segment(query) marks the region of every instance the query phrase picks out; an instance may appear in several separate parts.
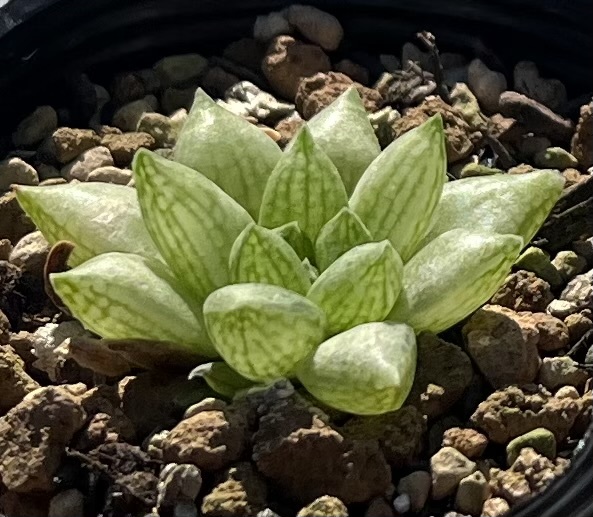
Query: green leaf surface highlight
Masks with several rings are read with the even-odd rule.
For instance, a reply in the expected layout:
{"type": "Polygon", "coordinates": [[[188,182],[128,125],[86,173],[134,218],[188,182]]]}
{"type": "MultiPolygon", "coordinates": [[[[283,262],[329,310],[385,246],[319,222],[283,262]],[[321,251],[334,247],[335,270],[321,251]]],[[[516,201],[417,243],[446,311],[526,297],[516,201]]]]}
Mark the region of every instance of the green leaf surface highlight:
{"type": "Polygon", "coordinates": [[[325,317],[321,309],[304,297],[280,287],[262,284],[236,284],[224,287],[212,293],[207,299],[204,305],[204,317],[209,334],[217,350],[230,367],[246,378],[258,382],[264,382],[292,375],[295,365],[309,353],[322,341],[325,330],[325,317]]]}
{"type": "Polygon", "coordinates": [[[381,242],[362,244],[350,250],[339,258],[318,277],[306,296],[325,311],[328,323],[329,334],[335,334],[360,324],[375,321],[382,321],[390,312],[400,292],[402,281],[403,263],[395,250],[387,240],[381,242]]]}
{"type": "Polygon", "coordinates": [[[405,262],[411,257],[428,231],[446,179],[446,155],[441,115],[436,115],[418,127],[409,131],[392,142],[370,165],[364,173],[350,199],[350,207],[359,217],[376,240],[389,239],[392,244],[405,262]]]}
{"type": "Polygon", "coordinates": [[[523,244],[521,237],[507,234],[475,233],[462,229],[455,229],[440,235],[421,250],[404,266],[403,281],[403,289],[389,316],[389,320],[404,321],[413,327],[417,333],[424,331],[438,333],[457,323],[477,309],[491,297],[502,283],[519,254],[523,244]]]}
{"type": "Polygon", "coordinates": [[[278,145],[259,128],[215,103],[203,90],[198,89],[191,109],[174,148],[174,160],[198,171],[215,183],[247,210],[253,218],[257,218],[264,190],[269,176],[282,154],[278,145]]]}
{"type": "Polygon", "coordinates": [[[413,329],[407,325],[388,321],[362,324],[335,336],[324,342],[298,366],[298,378],[309,392],[322,402],[332,407],[346,412],[363,415],[376,415],[399,409],[405,401],[413,383],[416,365],[416,343],[413,329]]]}

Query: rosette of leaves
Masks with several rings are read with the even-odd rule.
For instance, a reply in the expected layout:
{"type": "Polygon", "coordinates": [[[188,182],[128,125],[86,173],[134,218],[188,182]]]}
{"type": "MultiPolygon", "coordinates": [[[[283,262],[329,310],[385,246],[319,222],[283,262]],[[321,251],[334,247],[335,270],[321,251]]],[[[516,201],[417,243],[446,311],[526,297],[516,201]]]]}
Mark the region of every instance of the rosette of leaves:
{"type": "Polygon", "coordinates": [[[531,239],[559,197],[564,182],[558,171],[539,171],[521,175],[502,175],[447,182],[443,122],[437,115],[381,150],[356,90],[350,89],[302,128],[284,152],[258,128],[225,110],[199,89],[170,160],[143,149],[136,154],[133,165],[136,188],[96,183],[17,188],[18,201],[51,243],[66,240],[74,244],[70,270],[50,275],[51,286],[66,307],[87,328],[106,339],[134,339],[167,343],[170,353],[192,351],[203,359],[202,374],[213,387],[228,395],[240,388],[284,378],[296,379],[314,396],[331,407],[357,414],[378,414],[400,408],[409,393],[416,368],[415,335],[423,330],[438,333],[463,319],[489,299],[502,282],[525,243],[531,239]]]}

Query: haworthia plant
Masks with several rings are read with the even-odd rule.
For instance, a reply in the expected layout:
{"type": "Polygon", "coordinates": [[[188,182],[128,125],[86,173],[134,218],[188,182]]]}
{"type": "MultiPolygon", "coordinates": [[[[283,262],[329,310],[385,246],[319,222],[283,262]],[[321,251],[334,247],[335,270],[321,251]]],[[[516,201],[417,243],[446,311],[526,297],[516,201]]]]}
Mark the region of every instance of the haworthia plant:
{"type": "Polygon", "coordinates": [[[284,151],[256,127],[226,111],[200,90],[174,150],[175,162],[141,149],[133,162],[136,190],[122,186],[90,184],[17,188],[17,199],[51,243],[67,239],[76,246],[69,271],[49,275],[54,292],[85,327],[105,338],[166,343],[167,350],[194,351],[206,361],[193,372],[224,396],[283,377],[296,379],[323,403],[348,412],[367,415],[392,411],[403,405],[412,384],[416,366],[415,334],[422,331],[440,332],[460,321],[486,301],[499,286],[522,248],[542,224],[561,193],[563,180],[558,171],[540,171],[522,175],[498,175],[446,183],[444,136],[439,115],[401,136],[381,153],[357,92],[351,88],[306,125],[284,151]]]}

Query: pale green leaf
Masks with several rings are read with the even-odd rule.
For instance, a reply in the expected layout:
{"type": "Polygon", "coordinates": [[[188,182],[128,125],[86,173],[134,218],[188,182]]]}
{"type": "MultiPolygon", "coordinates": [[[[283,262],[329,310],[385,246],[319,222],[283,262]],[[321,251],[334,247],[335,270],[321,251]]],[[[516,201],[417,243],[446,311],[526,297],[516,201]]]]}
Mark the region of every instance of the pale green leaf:
{"type": "Polygon", "coordinates": [[[413,383],[416,365],[416,343],[413,329],[407,325],[391,322],[374,322],[360,325],[335,336],[324,342],[299,365],[297,372],[298,378],[309,392],[324,403],[334,408],[351,413],[363,415],[372,415],[384,413],[399,409],[406,399],[413,383]]]}
{"type": "Polygon", "coordinates": [[[231,399],[238,393],[256,386],[253,382],[243,377],[223,362],[211,362],[200,365],[192,370],[188,376],[189,380],[200,377],[203,378],[210,388],[219,394],[226,398],[231,399]]]}
{"type": "Polygon", "coordinates": [[[487,177],[473,177],[450,182],[445,185],[440,202],[435,213],[434,224],[426,239],[426,243],[446,231],[456,228],[479,231],[489,231],[504,234],[515,234],[521,236],[526,244],[531,240],[550,212],[562,193],[565,180],[558,171],[542,170],[523,174],[500,174],[487,177]]]}
{"type": "Polygon", "coordinates": [[[231,249],[229,264],[232,283],[257,283],[277,285],[301,294],[305,296],[311,284],[306,269],[302,266],[300,258],[287,242],[274,231],[251,223],[239,236],[231,249]]]}
{"type": "Polygon", "coordinates": [[[50,275],[50,281],[55,291],[71,312],[86,328],[107,339],[137,339],[172,342],[183,348],[191,348],[206,357],[216,357],[216,353],[210,342],[203,324],[196,315],[196,307],[190,307],[180,294],[181,286],[172,273],[163,263],[131,254],[113,252],[100,255],[69,271],[50,275]]]}
{"type": "Polygon", "coordinates": [[[335,334],[360,324],[373,321],[382,321],[390,312],[401,290],[403,265],[401,259],[388,240],[382,242],[362,244],[346,252],[324,271],[315,282],[306,296],[324,310],[326,314],[330,334],[335,334]]]}
{"type": "Polygon", "coordinates": [[[442,121],[440,115],[435,115],[423,124],[399,137],[384,150],[367,169],[360,180],[350,200],[350,206],[359,216],[375,239],[389,239],[392,244],[405,262],[411,257],[430,228],[434,211],[439,201],[446,178],[446,154],[442,121]]]}
{"type": "Polygon", "coordinates": [[[147,150],[139,150],[134,159],[133,166],[139,201],[146,227],[169,266],[198,300],[203,300],[215,289],[229,283],[228,259],[233,244],[239,234],[252,220],[246,210],[237,203],[214,183],[195,171],[185,166],[168,160],[147,150]]]}
{"type": "Polygon", "coordinates": [[[297,222],[300,228],[310,241],[314,242],[321,227],[348,203],[344,186],[335,167],[325,153],[315,144],[309,131],[305,125],[299,132],[291,149],[285,152],[271,174],[264,193],[259,222],[263,226],[274,228],[293,221],[297,222]]]}
{"type": "Polygon", "coordinates": [[[313,246],[311,242],[302,232],[297,222],[293,221],[273,229],[277,233],[292,247],[299,257],[303,260],[307,258],[312,259],[314,254],[313,250],[313,246]]]}
{"type": "Polygon", "coordinates": [[[380,147],[359,94],[355,88],[351,87],[341,95],[331,104],[316,115],[307,123],[316,143],[328,154],[340,174],[349,196],[352,192],[363,173],[369,165],[380,153],[380,147]]]}
{"type": "Polygon", "coordinates": [[[215,103],[203,90],[198,89],[191,110],[178,138],[174,151],[174,160],[198,171],[220,187],[248,211],[254,219],[258,216],[260,205],[267,180],[282,154],[278,145],[259,128],[215,103]]]}
{"type": "Polygon", "coordinates": [[[145,227],[139,207],[135,190],[126,186],[100,183],[80,183],[74,184],[38,187],[18,186],[16,190],[17,200],[51,245],[64,239],[76,245],[68,263],[74,266],[102,253],[113,251],[134,253],[157,260],[160,256],[145,227]]]}
{"type": "Polygon", "coordinates": [[[291,375],[296,364],[301,360],[322,341],[325,330],[325,318],[322,310],[306,298],[278,286],[259,284],[236,284],[224,287],[212,293],[207,299],[204,305],[204,317],[208,331],[216,349],[229,366],[245,377],[254,381],[270,381],[280,377],[287,377],[291,375]]]}
{"type": "Polygon", "coordinates": [[[322,272],[339,257],[347,251],[360,244],[371,242],[373,238],[358,216],[353,211],[346,207],[344,207],[330,220],[323,227],[320,232],[315,243],[315,254],[316,264],[322,272]]]}
{"type": "Polygon", "coordinates": [[[403,289],[389,317],[390,320],[406,322],[418,332],[425,331],[436,333],[443,331],[463,319],[477,309],[491,297],[502,283],[519,254],[523,244],[522,238],[515,235],[486,233],[473,233],[463,229],[455,229],[440,235],[417,253],[404,267],[403,289]]]}

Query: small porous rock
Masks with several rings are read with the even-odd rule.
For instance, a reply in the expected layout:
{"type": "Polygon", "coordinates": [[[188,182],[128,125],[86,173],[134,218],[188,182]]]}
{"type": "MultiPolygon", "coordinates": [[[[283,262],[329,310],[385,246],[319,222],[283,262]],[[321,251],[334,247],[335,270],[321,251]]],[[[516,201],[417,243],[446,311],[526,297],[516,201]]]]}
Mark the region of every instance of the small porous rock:
{"type": "Polygon", "coordinates": [[[132,132],[136,130],[139,121],[143,114],[156,111],[157,102],[155,96],[147,96],[142,99],[137,100],[124,105],[116,111],[113,117],[113,125],[122,130],[123,131],[132,132]]]}
{"type": "Polygon", "coordinates": [[[505,499],[498,497],[492,497],[485,501],[482,509],[482,513],[481,517],[502,517],[510,511],[510,507],[508,503],[505,499]]]}
{"type": "Polygon", "coordinates": [[[294,114],[279,121],[274,128],[281,136],[280,141],[279,139],[278,144],[282,147],[286,146],[294,137],[305,122],[296,111],[294,114]]]}
{"type": "Polygon", "coordinates": [[[540,352],[551,352],[561,350],[567,347],[570,341],[569,330],[566,324],[559,319],[547,313],[535,313],[524,311],[512,316],[523,329],[530,329],[535,328],[538,334],[537,347],[540,352]]]}
{"type": "MultiPolygon", "coordinates": [[[[565,316],[587,309],[593,309],[593,270],[583,274],[579,275],[570,281],[562,292],[558,300],[553,301],[565,302],[566,306],[564,308],[566,312],[565,316]]],[[[554,313],[548,307],[548,312],[554,313]]]]}
{"type": "Polygon", "coordinates": [[[557,269],[565,282],[572,280],[576,276],[584,271],[587,266],[587,260],[573,251],[560,251],[553,260],[552,263],[557,269]]]}
{"type": "Polygon", "coordinates": [[[39,178],[36,170],[30,165],[21,159],[15,157],[0,161],[0,192],[9,190],[12,184],[25,185],[32,185],[34,186],[39,184],[39,178]]]}
{"type": "Polygon", "coordinates": [[[547,136],[553,142],[566,143],[572,138],[574,130],[574,124],[569,120],[561,117],[545,106],[530,98],[517,92],[507,91],[501,94],[499,102],[500,111],[504,116],[514,118],[524,125],[526,130],[532,132],[537,135],[547,136]]]}
{"type": "Polygon", "coordinates": [[[87,181],[90,174],[95,170],[101,167],[108,166],[113,166],[113,158],[108,148],[103,146],[97,146],[84,152],[71,163],[62,168],[61,173],[64,178],[68,181],[78,180],[83,182],[87,181]]]}
{"type": "Polygon", "coordinates": [[[12,141],[16,148],[24,147],[27,148],[39,143],[56,129],[58,122],[58,118],[55,109],[50,106],[40,106],[28,116],[20,122],[12,136],[12,141]]]}
{"type": "Polygon", "coordinates": [[[202,486],[202,477],[200,469],[194,465],[169,463],[163,469],[160,474],[157,489],[157,509],[159,510],[174,507],[177,502],[182,501],[192,502],[197,498],[202,486]]]}
{"type": "Polygon", "coordinates": [[[571,153],[578,161],[583,168],[589,168],[593,166],[593,102],[582,106],[580,110],[580,117],[573,137],[571,143],[571,153]]]}
{"type": "Polygon", "coordinates": [[[422,333],[417,340],[417,360],[416,373],[413,385],[406,403],[413,405],[430,418],[435,418],[440,416],[459,400],[471,382],[473,371],[470,358],[459,346],[447,342],[432,334],[422,333]]]}
{"type": "Polygon", "coordinates": [[[368,69],[361,65],[356,63],[349,59],[343,59],[335,64],[334,68],[336,72],[342,73],[346,75],[356,82],[366,85],[369,83],[369,73],[368,69]]]}
{"type": "Polygon", "coordinates": [[[254,117],[258,121],[269,125],[274,124],[285,117],[294,115],[296,112],[293,104],[278,101],[274,96],[264,91],[249,81],[242,81],[235,84],[226,91],[224,103],[222,105],[237,115],[245,117],[254,117]]]}
{"type": "Polygon", "coordinates": [[[331,65],[329,58],[321,48],[315,45],[306,44],[296,40],[290,36],[283,35],[275,38],[270,45],[262,63],[262,71],[272,87],[276,92],[285,98],[291,100],[295,98],[301,78],[312,76],[319,72],[329,72],[331,65]]]}
{"type": "MultiPolygon", "coordinates": [[[[20,403],[27,394],[39,388],[39,384],[26,373],[24,361],[17,355],[12,347],[8,346],[0,346],[0,414],[3,414],[10,409],[20,403]]],[[[1,318],[4,313],[0,313],[1,318]]]]}
{"type": "Polygon", "coordinates": [[[569,168],[578,166],[578,162],[576,158],[563,148],[559,147],[550,147],[536,154],[533,159],[536,166],[542,168],[563,170],[569,168]]]}
{"type": "Polygon", "coordinates": [[[426,471],[416,471],[400,479],[397,486],[398,493],[408,495],[410,503],[411,510],[415,512],[420,512],[424,507],[428,498],[431,488],[432,481],[431,474],[426,471]]]}
{"type": "Polygon", "coordinates": [[[505,77],[502,73],[490,70],[481,60],[476,58],[469,64],[468,71],[468,84],[471,90],[477,98],[480,104],[487,113],[494,113],[498,111],[500,95],[507,89],[507,82],[505,77]]]}
{"type": "Polygon", "coordinates": [[[205,517],[251,517],[266,508],[267,494],[266,484],[250,463],[244,462],[228,469],[222,482],[216,485],[212,491],[204,497],[201,507],[201,514],[205,517]]]}
{"type": "Polygon", "coordinates": [[[556,439],[553,433],[544,428],[538,428],[513,439],[508,443],[506,449],[507,459],[507,463],[510,467],[516,461],[523,448],[530,447],[540,454],[552,460],[556,457],[556,439]]]}
{"type": "Polygon", "coordinates": [[[375,90],[354,82],[347,76],[341,73],[335,72],[329,72],[327,73],[318,73],[310,77],[305,78],[300,81],[296,95],[295,102],[298,110],[305,119],[311,118],[334,101],[351,86],[355,87],[359,93],[366,109],[371,112],[376,111],[379,107],[383,99],[380,93],[375,90]]]}
{"type": "Polygon", "coordinates": [[[476,516],[480,515],[482,510],[483,505],[489,494],[489,486],[487,480],[482,472],[477,471],[460,480],[455,499],[455,508],[461,513],[476,516]]]}
{"type": "Polygon", "coordinates": [[[342,501],[338,498],[326,495],[318,498],[298,512],[296,517],[348,517],[348,510],[342,501]]]}
{"type": "Polygon", "coordinates": [[[338,19],[334,16],[312,6],[294,4],[287,9],[286,14],[289,23],[295,27],[305,38],[318,45],[325,50],[332,51],[337,49],[343,37],[343,29],[338,19]]]}
{"type": "Polygon", "coordinates": [[[527,447],[522,450],[510,469],[506,471],[494,468],[490,469],[490,487],[493,495],[503,498],[513,505],[525,502],[532,496],[542,491],[555,479],[564,473],[569,464],[568,460],[561,458],[551,460],[539,454],[531,448],[527,447]]]}
{"type": "Polygon", "coordinates": [[[148,134],[153,138],[157,147],[172,147],[176,141],[178,133],[178,129],[171,119],[168,117],[159,113],[144,113],[138,122],[137,131],[148,134]]]}
{"type": "Polygon", "coordinates": [[[430,461],[432,482],[432,498],[436,500],[442,499],[454,493],[461,480],[475,471],[477,467],[476,463],[470,460],[457,450],[451,447],[444,447],[431,457],[430,461]]]}
{"type": "Polygon", "coordinates": [[[432,96],[426,98],[418,107],[408,109],[403,117],[395,121],[393,128],[394,128],[395,136],[398,137],[425,122],[432,116],[438,114],[442,115],[446,142],[447,158],[449,163],[453,163],[469,156],[473,150],[474,146],[474,140],[478,137],[457,110],[448,105],[439,97],[432,96]]]}
{"type": "Polygon", "coordinates": [[[569,385],[579,388],[583,386],[589,377],[587,372],[578,367],[577,363],[569,357],[548,357],[543,359],[538,378],[538,382],[545,386],[548,390],[553,391],[559,387],[569,385]]]}
{"type": "Polygon", "coordinates": [[[521,388],[512,386],[502,390],[496,391],[480,404],[471,418],[471,422],[486,433],[490,440],[496,443],[506,443],[511,439],[541,427],[546,428],[553,432],[559,443],[567,436],[579,413],[579,403],[573,399],[553,397],[545,388],[536,386],[521,388]]]}
{"type": "Polygon", "coordinates": [[[550,284],[528,271],[520,270],[507,276],[503,284],[490,300],[490,303],[503,306],[516,311],[545,312],[548,305],[555,298],[551,291],[550,284]]]}
{"type": "Polygon", "coordinates": [[[571,343],[575,343],[590,330],[593,329],[593,320],[582,313],[569,314],[564,321],[569,333],[571,343]]]}
{"type": "MultiPolygon", "coordinates": [[[[0,239],[0,261],[8,261],[8,259],[13,247],[10,241],[10,240],[3,238],[4,239],[0,239]]],[[[0,344],[3,344],[1,340],[0,339],[0,344]]]]}
{"type": "Polygon", "coordinates": [[[292,33],[292,29],[286,17],[284,12],[271,12],[266,15],[261,15],[257,17],[254,25],[253,34],[255,40],[262,42],[267,42],[278,36],[292,33]]]}
{"type": "Polygon", "coordinates": [[[90,173],[87,179],[88,182],[102,182],[123,185],[127,185],[132,179],[132,171],[129,169],[123,169],[112,166],[104,166],[96,169],[90,173]]]}
{"type": "Polygon", "coordinates": [[[401,468],[410,465],[420,452],[422,448],[424,436],[426,432],[426,424],[422,414],[414,406],[405,406],[396,411],[375,416],[355,416],[346,423],[343,428],[344,435],[350,438],[364,440],[374,439],[378,441],[388,463],[393,467],[401,468]]]}
{"type": "Polygon", "coordinates": [[[291,395],[287,398],[262,400],[258,407],[259,419],[257,432],[253,436],[253,458],[260,472],[274,483],[288,497],[304,503],[329,493],[342,500],[345,504],[368,501],[373,497],[382,495],[391,483],[391,471],[376,440],[349,440],[330,426],[322,416],[297,395],[291,395]]]}
{"type": "Polygon", "coordinates": [[[100,144],[100,138],[92,129],[78,129],[66,127],[60,127],[53,132],[51,136],[46,139],[41,148],[40,153],[53,162],[57,162],[63,165],[71,161],[90,148],[95,147],[100,144]]]}
{"type": "Polygon", "coordinates": [[[532,246],[526,249],[518,258],[514,266],[519,269],[534,273],[538,277],[549,283],[552,289],[560,288],[563,284],[563,279],[556,267],[553,265],[549,254],[540,248],[532,246]]]}
{"type": "Polygon", "coordinates": [[[84,515],[84,497],[83,493],[76,489],[69,489],[56,494],[51,500],[49,506],[48,517],[79,517],[84,515]]]}
{"type": "Polygon", "coordinates": [[[522,93],[553,110],[559,110],[567,103],[567,93],[564,85],[559,79],[546,79],[541,77],[536,64],[530,61],[520,61],[515,65],[514,72],[514,87],[515,91],[522,93]]]}
{"type": "Polygon", "coordinates": [[[191,463],[205,470],[218,470],[239,459],[244,449],[246,443],[247,423],[242,413],[228,411],[204,411],[182,421],[172,429],[163,442],[163,455],[164,461],[176,463],[191,463]]]}
{"type": "Polygon", "coordinates": [[[228,408],[227,403],[222,400],[211,397],[207,397],[201,401],[189,407],[185,412],[183,416],[184,419],[190,418],[195,415],[201,412],[206,411],[223,411],[228,408]]]}
{"type": "Polygon", "coordinates": [[[119,135],[107,135],[102,138],[101,145],[109,149],[113,158],[114,164],[120,167],[128,166],[131,162],[137,150],[141,148],[154,149],[156,145],[155,139],[149,134],[141,132],[129,132],[119,135]]]}
{"type": "Polygon", "coordinates": [[[480,457],[485,450],[488,444],[488,438],[484,435],[476,430],[469,428],[465,428],[453,427],[445,431],[443,435],[442,446],[445,447],[452,447],[456,449],[469,459],[475,459],[480,457]]]}
{"type": "Polygon", "coordinates": [[[469,354],[474,360],[483,374],[491,385],[496,388],[501,388],[513,384],[523,384],[533,382],[536,378],[540,363],[537,345],[539,334],[533,327],[522,326],[515,320],[513,311],[503,307],[491,305],[486,305],[475,313],[463,328],[463,333],[469,354]]]}
{"type": "Polygon", "coordinates": [[[162,88],[175,87],[184,87],[196,85],[199,78],[205,71],[208,65],[208,60],[198,54],[185,54],[179,55],[168,56],[158,61],[153,67],[159,79],[162,88]]]}
{"type": "Polygon", "coordinates": [[[8,489],[20,492],[47,491],[53,489],[53,476],[60,463],[64,448],[83,424],[86,416],[76,397],[62,387],[49,386],[32,391],[16,406],[0,419],[0,469],[3,483],[8,489]]]}

